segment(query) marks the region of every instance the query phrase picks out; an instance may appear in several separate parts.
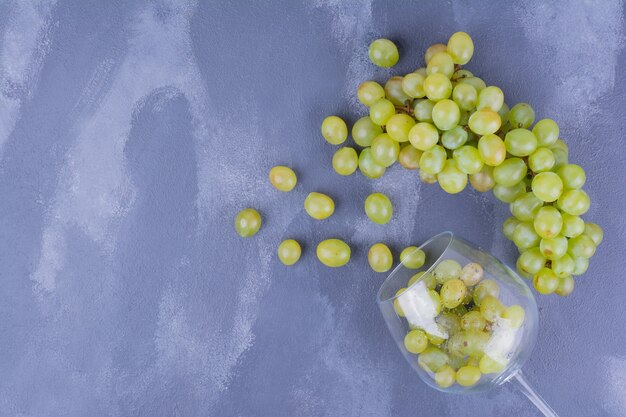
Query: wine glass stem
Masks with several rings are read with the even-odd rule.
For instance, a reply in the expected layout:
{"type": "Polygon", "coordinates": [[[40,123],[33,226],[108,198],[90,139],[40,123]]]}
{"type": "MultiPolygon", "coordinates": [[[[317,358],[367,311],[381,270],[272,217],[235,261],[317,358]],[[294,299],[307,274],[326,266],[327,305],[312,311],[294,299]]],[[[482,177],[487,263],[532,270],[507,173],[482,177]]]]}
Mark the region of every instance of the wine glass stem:
{"type": "Polygon", "coordinates": [[[517,382],[517,386],[528,399],[542,412],[544,416],[549,417],[558,417],[557,413],[548,405],[545,401],[528,383],[525,379],[521,371],[519,371],[514,375],[513,379],[517,382]]]}

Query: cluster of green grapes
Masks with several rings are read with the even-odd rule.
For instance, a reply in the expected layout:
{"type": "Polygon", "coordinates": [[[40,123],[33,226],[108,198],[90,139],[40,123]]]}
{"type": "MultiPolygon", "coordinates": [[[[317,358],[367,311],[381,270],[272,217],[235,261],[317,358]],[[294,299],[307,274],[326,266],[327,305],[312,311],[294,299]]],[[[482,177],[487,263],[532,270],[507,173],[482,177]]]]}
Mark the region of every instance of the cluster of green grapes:
{"type": "Polygon", "coordinates": [[[503,371],[510,362],[521,337],[525,316],[525,309],[519,305],[506,306],[499,300],[500,288],[496,281],[484,278],[484,270],[480,264],[471,262],[462,267],[456,260],[447,259],[438,263],[431,274],[426,271],[417,272],[407,283],[407,287],[399,290],[394,301],[394,308],[397,314],[407,320],[409,329],[404,339],[404,346],[409,353],[417,355],[417,365],[429,373],[440,388],[447,388],[456,383],[464,387],[476,386],[484,374],[483,382],[493,378],[503,371]]]}
{"type": "MultiPolygon", "coordinates": [[[[358,155],[354,148],[342,147],[333,155],[332,164],[339,175],[350,175],[358,169],[368,178],[379,178],[397,161],[408,170],[418,169],[421,180],[426,183],[438,183],[443,190],[451,194],[460,193],[469,183],[480,192],[492,191],[496,198],[509,205],[512,216],[502,225],[505,236],[514,242],[520,252],[516,267],[524,277],[531,278],[537,291],[542,294],[568,295],[574,288],[573,275],[580,275],[587,270],[589,260],[603,239],[603,232],[599,225],[584,222],[581,217],[590,207],[590,197],[581,189],[587,178],[581,166],[568,163],[568,147],[559,137],[559,127],[552,119],[543,119],[535,123],[535,112],[529,104],[519,103],[509,109],[500,88],[486,85],[484,81],[460,66],[468,63],[474,52],[473,41],[467,33],[457,32],[452,35],[447,44],[434,44],[425,53],[426,66],[403,76],[392,76],[383,86],[374,81],[365,81],[357,89],[358,100],[369,108],[369,115],[354,122],[351,132],[355,143],[363,148],[358,155]]],[[[391,67],[397,63],[399,56],[396,46],[388,39],[379,39],[370,44],[369,55],[373,63],[382,67],[391,67]]],[[[329,143],[340,146],[348,138],[348,128],[343,119],[330,115],[322,123],[322,134],[329,143]]]]}

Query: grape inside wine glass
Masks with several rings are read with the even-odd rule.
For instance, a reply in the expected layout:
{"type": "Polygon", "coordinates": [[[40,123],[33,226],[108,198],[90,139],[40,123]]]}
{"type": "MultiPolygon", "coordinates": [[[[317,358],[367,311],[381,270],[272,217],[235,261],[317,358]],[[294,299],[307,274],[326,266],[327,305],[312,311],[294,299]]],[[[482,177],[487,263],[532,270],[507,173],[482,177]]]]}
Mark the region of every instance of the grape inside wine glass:
{"type": "Polygon", "coordinates": [[[546,417],[558,417],[548,404],[533,390],[523,377],[520,369],[529,356],[535,344],[538,326],[538,311],[532,292],[519,276],[496,258],[447,231],[433,237],[412,253],[408,254],[384,282],[377,295],[378,304],[391,334],[406,359],[424,382],[438,390],[451,393],[467,393],[483,391],[499,386],[507,381],[515,381],[520,389],[546,417]]]}

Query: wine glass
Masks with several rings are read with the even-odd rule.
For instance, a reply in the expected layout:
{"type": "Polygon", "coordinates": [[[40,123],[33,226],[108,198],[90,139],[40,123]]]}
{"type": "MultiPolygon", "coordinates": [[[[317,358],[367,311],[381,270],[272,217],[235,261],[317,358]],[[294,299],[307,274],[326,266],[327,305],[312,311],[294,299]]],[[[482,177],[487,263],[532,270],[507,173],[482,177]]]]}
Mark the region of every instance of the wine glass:
{"type": "Polygon", "coordinates": [[[538,326],[538,312],[535,299],[529,288],[517,274],[493,256],[447,231],[431,238],[412,253],[403,258],[402,262],[387,278],[378,292],[377,299],[380,309],[393,338],[409,363],[425,383],[438,390],[451,393],[468,393],[489,390],[509,380],[516,381],[522,391],[546,417],[559,417],[551,408],[527,383],[520,370],[535,345],[538,326]]]}

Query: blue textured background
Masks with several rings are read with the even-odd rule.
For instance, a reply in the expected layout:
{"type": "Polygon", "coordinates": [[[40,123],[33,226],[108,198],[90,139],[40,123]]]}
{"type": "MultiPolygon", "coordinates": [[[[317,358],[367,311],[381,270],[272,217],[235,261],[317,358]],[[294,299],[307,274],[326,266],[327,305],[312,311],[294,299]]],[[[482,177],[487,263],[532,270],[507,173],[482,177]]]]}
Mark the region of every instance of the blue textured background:
{"type": "Polygon", "coordinates": [[[606,239],[570,298],[539,297],[542,327],[536,349],[525,368],[528,378],[562,416],[626,416],[625,191],[624,111],[626,107],[624,3],[618,0],[598,2],[444,2],[342,1],[338,0],[251,2],[41,0],[33,2],[2,0],[0,12],[0,416],[538,416],[525,398],[506,389],[472,397],[443,395],[424,386],[412,372],[388,336],[373,299],[384,277],[369,270],[365,256],[368,245],[381,240],[398,250],[448,228],[513,264],[515,249],[499,232],[508,209],[490,196],[468,191],[454,197],[419,182],[416,173],[393,167],[384,178],[372,182],[359,174],[340,179],[329,166],[334,148],[321,139],[318,126],[325,115],[337,113],[353,121],[365,111],[353,97],[358,82],[409,72],[421,65],[424,48],[461,29],[472,34],[477,51],[467,68],[504,90],[507,103],[530,101],[540,117],[554,117],[570,147],[570,160],[586,168],[592,207],[586,217],[604,226],[606,239]],[[315,243],[327,237],[342,237],[354,247],[352,262],[338,271],[321,267],[314,257],[315,243]],[[362,212],[362,199],[372,191],[387,192],[396,206],[395,218],[384,228],[369,223],[362,212]],[[383,35],[399,44],[402,58],[392,71],[375,68],[365,59],[368,42],[383,35]],[[256,206],[264,216],[263,230],[253,239],[238,239],[232,227],[234,214],[245,206],[256,206]],[[303,198],[312,190],[329,193],[337,203],[336,214],[322,223],[309,219],[302,207],[303,198]],[[266,179],[270,166],[287,163],[299,173],[299,185],[289,194],[276,193],[266,179]],[[281,239],[294,237],[304,242],[303,259],[289,269],[278,262],[274,250],[281,239]]]}

